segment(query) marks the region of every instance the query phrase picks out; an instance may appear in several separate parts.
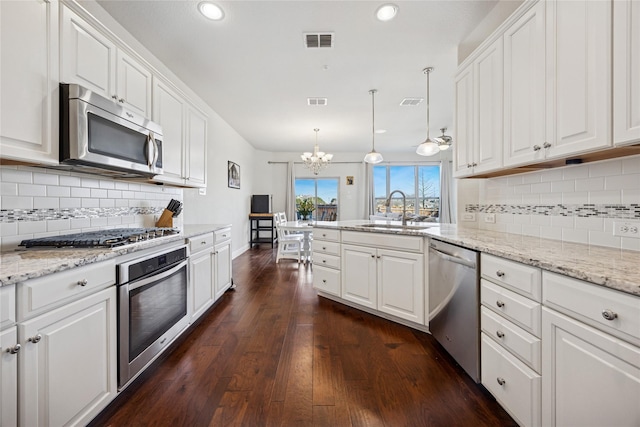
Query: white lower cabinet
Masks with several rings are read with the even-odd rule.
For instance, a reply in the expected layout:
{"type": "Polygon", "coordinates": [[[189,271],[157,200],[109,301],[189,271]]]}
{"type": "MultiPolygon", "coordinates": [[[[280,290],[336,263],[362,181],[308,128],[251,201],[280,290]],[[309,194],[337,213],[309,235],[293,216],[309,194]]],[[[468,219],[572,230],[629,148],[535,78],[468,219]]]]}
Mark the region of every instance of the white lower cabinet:
{"type": "Polygon", "coordinates": [[[117,389],[116,287],[113,286],[96,293],[18,324],[19,343],[22,347],[19,353],[19,426],[42,426],[85,425],[115,397],[117,389]]]}
{"type": "MultiPolygon", "coordinates": [[[[342,244],[342,298],[360,305],[407,320],[417,323],[424,324],[424,254],[353,245],[346,245],[342,244]]],[[[381,237],[389,242],[390,238],[381,237]]]]}
{"type": "Polygon", "coordinates": [[[341,296],[341,259],[340,230],[314,229],[314,236],[312,253],[313,265],[313,287],[319,291],[339,297],[341,296]]]}
{"type": "Polygon", "coordinates": [[[209,250],[203,250],[195,254],[191,254],[189,260],[191,291],[190,305],[191,321],[193,321],[202,315],[214,302],[214,289],[212,284],[213,276],[213,256],[212,247],[209,247],[209,250]]]}
{"type": "Polygon", "coordinates": [[[0,332],[0,425],[5,426],[16,426],[18,418],[17,416],[18,402],[18,354],[20,350],[17,339],[17,328],[14,326],[6,330],[0,332]]]}
{"type": "MultiPolygon", "coordinates": [[[[232,266],[231,243],[230,239],[216,245],[214,249],[214,267],[215,273],[214,286],[215,292],[214,296],[217,301],[232,284],[232,266]]],[[[229,237],[230,235],[230,229],[229,231],[229,237]]]]}

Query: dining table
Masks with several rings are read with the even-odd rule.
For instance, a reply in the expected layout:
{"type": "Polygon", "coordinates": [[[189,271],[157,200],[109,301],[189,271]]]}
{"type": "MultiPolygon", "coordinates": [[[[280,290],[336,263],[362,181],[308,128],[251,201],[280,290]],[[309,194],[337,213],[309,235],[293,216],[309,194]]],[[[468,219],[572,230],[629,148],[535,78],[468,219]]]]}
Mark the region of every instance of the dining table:
{"type": "Polygon", "coordinates": [[[311,262],[311,243],[312,239],[313,225],[311,222],[301,221],[287,221],[279,225],[280,229],[293,234],[297,233],[303,235],[302,244],[303,242],[302,252],[301,256],[304,263],[311,262]]]}

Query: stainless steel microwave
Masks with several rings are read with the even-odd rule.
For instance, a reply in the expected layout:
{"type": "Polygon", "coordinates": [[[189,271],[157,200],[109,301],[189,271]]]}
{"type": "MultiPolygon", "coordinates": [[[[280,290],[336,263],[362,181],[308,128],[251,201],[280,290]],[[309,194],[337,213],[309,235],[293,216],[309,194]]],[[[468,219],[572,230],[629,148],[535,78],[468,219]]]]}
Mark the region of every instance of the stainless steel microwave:
{"type": "Polygon", "coordinates": [[[162,174],[163,151],[162,146],[162,129],[160,125],[123,107],[115,102],[76,84],[64,84],[60,85],[60,164],[80,171],[120,177],[152,176],[162,174]]]}

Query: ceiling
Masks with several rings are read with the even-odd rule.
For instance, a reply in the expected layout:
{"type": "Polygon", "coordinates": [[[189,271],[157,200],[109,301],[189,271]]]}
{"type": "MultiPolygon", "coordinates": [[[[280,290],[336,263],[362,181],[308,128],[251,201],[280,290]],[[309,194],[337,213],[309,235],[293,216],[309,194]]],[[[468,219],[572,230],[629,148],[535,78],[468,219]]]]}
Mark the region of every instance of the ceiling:
{"type": "Polygon", "coordinates": [[[376,149],[380,152],[412,152],[426,137],[426,102],[408,107],[398,105],[407,97],[426,98],[426,78],[422,71],[427,66],[435,67],[430,76],[430,107],[431,137],[440,134],[439,127],[451,127],[453,116],[453,79],[457,65],[457,46],[495,5],[497,0],[433,0],[395,1],[400,13],[390,22],[379,22],[373,15],[383,1],[216,1],[226,13],[225,20],[215,22],[204,18],[197,10],[198,1],[156,1],[98,0],[99,4],[191,88],[256,149],[278,152],[311,151],[315,139],[314,128],[319,128],[318,141],[322,152],[366,152],[370,150],[372,135],[371,89],[378,89],[375,100],[376,129],[385,129],[386,133],[376,135],[376,149]],[[303,36],[307,32],[331,32],[334,36],[333,48],[306,49],[303,36]],[[327,106],[307,106],[307,97],[327,97],[327,106]]]}

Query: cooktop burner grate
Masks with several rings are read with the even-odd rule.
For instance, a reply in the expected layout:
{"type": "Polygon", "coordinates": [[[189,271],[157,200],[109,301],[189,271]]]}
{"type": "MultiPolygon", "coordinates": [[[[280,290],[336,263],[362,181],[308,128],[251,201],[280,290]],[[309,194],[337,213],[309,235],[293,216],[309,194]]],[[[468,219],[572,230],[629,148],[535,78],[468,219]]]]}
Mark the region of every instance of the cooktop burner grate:
{"type": "Polygon", "coordinates": [[[66,247],[73,248],[114,248],[138,242],[176,234],[180,231],[174,228],[120,228],[87,232],[23,240],[19,245],[28,248],[62,248],[66,247]]]}

